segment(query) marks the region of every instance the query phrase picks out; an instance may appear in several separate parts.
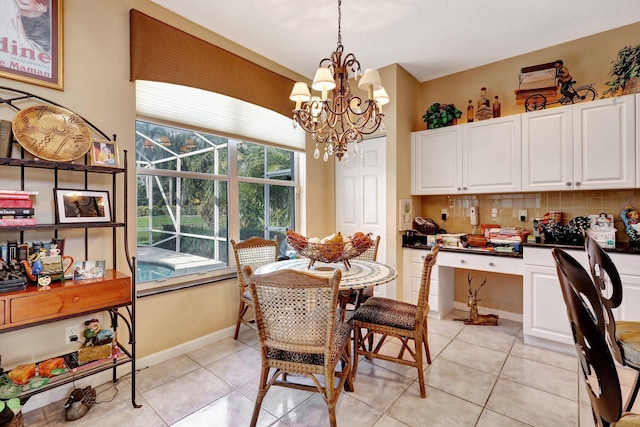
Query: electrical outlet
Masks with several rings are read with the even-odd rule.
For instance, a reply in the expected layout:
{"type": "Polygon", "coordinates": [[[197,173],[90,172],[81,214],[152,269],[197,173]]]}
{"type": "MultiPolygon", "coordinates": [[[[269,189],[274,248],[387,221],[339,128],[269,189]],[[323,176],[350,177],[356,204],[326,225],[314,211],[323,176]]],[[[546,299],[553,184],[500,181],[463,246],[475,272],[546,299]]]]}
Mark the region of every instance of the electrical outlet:
{"type": "Polygon", "coordinates": [[[443,220],[447,220],[449,214],[448,213],[448,209],[444,208],[442,209],[441,210],[441,219],[443,220]]]}
{"type": "Polygon", "coordinates": [[[520,221],[525,222],[527,218],[527,210],[525,209],[523,210],[519,210],[518,216],[520,220],[520,221]]]}
{"type": "Polygon", "coordinates": [[[65,333],[65,344],[71,344],[79,341],[80,337],[79,334],[79,330],[80,330],[79,326],[75,325],[76,326],[70,326],[66,328],[65,333]]]}
{"type": "Polygon", "coordinates": [[[477,206],[473,206],[471,207],[470,208],[470,221],[471,225],[478,225],[479,219],[478,211],[478,207],[477,206]]]}

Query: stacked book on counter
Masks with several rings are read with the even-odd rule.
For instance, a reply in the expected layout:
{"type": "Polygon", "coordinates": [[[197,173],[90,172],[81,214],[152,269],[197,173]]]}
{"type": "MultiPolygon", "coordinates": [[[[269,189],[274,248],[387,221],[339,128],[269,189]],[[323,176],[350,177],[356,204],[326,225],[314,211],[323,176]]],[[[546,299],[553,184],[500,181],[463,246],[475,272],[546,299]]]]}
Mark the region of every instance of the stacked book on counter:
{"type": "Polygon", "coordinates": [[[1,190],[0,191],[0,226],[10,226],[33,225],[38,224],[34,215],[33,201],[30,196],[38,195],[37,191],[2,190],[1,190]]]}

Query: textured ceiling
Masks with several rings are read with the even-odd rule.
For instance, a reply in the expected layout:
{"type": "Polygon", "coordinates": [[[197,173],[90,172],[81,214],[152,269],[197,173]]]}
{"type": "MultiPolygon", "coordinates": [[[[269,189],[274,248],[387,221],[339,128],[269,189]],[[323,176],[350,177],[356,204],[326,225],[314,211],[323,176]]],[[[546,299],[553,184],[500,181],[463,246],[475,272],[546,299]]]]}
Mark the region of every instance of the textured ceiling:
{"type": "MultiPolygon", "coordinates": [[[[445,0],[344,0],[342,4],[342,42],[345,51],[354,53],[363,68],[379,68],[397,63],[422,82],[640,21],[640,0],[445,0]]],[[[311,79],[320,60],[329,56],[337,48],[338,12],[337,1],[299,0],[151,0],[156,3],[232,41],[311,79]]]]}

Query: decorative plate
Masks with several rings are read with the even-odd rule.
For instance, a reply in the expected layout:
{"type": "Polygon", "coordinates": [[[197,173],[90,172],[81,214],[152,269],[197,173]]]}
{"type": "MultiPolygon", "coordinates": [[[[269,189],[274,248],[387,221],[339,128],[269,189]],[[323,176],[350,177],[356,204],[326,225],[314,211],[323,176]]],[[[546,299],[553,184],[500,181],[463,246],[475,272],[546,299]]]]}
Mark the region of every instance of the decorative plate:
{"type": "Polygon", "coordinates": [[[38,105],[21,110],[14,118],[12,125],[14,137],[24,149],[35,156],[45,160],[65,162],[74,160],[81,157],[88,152],[92,145],[92,133],[90,128],[80,116],[64,108],[51,105],[38,105]]]}

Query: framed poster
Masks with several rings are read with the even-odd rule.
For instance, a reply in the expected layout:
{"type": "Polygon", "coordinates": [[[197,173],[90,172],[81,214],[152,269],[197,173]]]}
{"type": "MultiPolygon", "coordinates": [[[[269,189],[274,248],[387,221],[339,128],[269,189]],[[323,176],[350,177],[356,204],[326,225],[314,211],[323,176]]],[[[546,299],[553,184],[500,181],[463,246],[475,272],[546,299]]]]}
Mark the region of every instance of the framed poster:
{"type": "Polygon", "coordinates": [[[63,89],[63,0],[0,0],[0,76],[29,83],[61,90],[63,89]]]}

